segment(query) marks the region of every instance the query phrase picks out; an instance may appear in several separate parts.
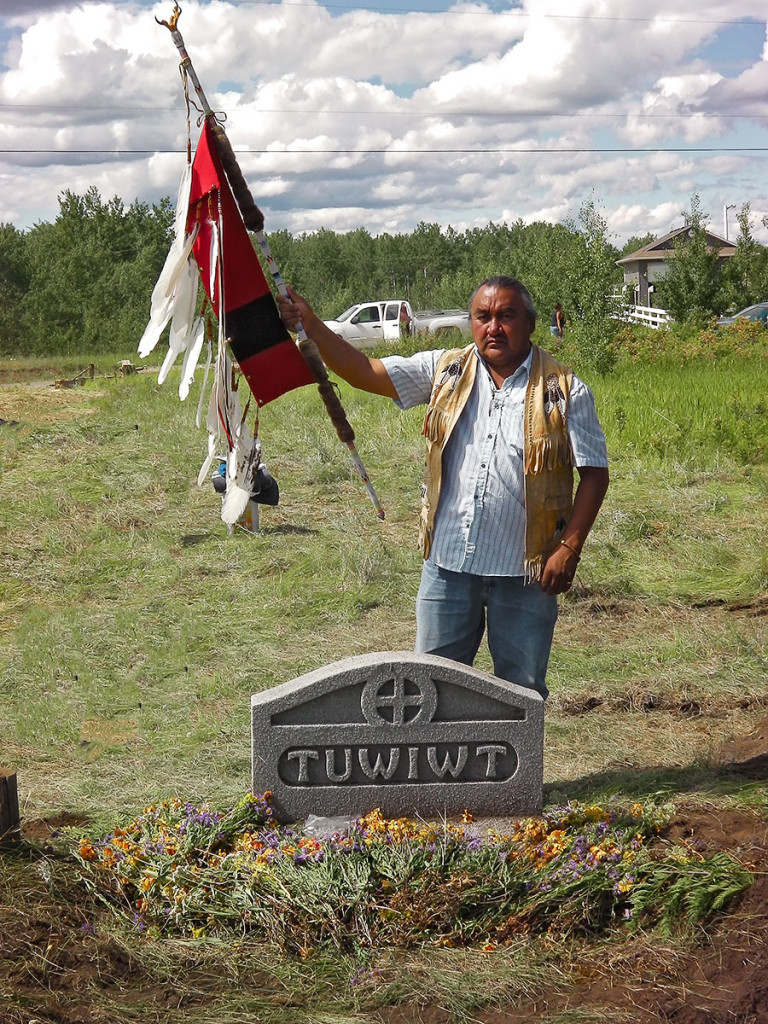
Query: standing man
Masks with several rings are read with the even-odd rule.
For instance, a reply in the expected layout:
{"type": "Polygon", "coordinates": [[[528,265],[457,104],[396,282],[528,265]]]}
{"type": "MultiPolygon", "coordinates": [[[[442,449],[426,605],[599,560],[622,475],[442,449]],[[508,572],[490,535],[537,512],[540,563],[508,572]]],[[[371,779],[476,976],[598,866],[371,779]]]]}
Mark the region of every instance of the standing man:
{"type": "Polygon", "coordinates": [[[423,430],[428,450],[420,520],[420,541],[424,562],[417,604],[416,652],[434,654],[472,665],[486,627],[495,675],[548,695],[545,678],[557,612],[556,595],[570,590],[584,544],[608,488],[607,451],[590,389],[548,353],[531,342],[537,314],[528,290],[515,278],[500,276],[483,280],[469,302],[473,343],[460,350],[419,352],[410,357],[370,358],[328,329],[299,295],[278,299],[283,320],[294,331],[299,321],[318,347],[328,367],[353,386],[394,399],[401,409],[427,404],[423,430]],[[579,484],[573,495],[573,465],[579,472],[579,484]]]}

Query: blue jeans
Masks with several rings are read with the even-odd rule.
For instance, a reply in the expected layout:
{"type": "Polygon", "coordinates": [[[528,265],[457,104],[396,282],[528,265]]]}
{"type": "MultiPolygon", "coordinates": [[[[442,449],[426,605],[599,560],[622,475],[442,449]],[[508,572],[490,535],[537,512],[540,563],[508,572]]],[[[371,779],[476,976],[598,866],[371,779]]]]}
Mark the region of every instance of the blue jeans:
{"type": "Polygon", "coordinates": [[[523,577],[486,577],[447,570],[425,560],[416,605],[417,631],[415,652],[435,654],[472,666],[487,622],[488,644],[496,676],[511,682],[536,689],[545,699],[548,695],[545,678],[557,614],[557,600],[554,595],[546,594],[536,582],[524,586],[523,577]]]}

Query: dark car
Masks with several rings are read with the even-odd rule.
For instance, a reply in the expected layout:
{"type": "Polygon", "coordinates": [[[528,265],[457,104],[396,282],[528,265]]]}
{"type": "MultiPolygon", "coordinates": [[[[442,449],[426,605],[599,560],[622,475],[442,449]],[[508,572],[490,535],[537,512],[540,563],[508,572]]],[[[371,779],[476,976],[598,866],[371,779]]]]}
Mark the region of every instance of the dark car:
{"type": "Polygon", "coordinates": [[[717,321],[717,326],[728,326],[738,319],[744,319],[756,321],[760,321],[763,326],[768,326],[768,302],[763,302],[746,307],[733,316],[720,318],[717,321]]]}

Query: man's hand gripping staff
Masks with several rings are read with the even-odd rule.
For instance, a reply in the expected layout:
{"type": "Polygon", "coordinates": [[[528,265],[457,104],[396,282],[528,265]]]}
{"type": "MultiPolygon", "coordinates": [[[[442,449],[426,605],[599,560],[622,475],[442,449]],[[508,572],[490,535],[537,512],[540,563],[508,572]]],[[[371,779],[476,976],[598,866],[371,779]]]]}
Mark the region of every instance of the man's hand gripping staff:
{"type": "MultiPolygon", "coordinates": [[[[181,9],[176,2],[171,18],[167,21],[154,19],[168,29],[181,57],[181,70],[192,82],[205,119],[210,123],[219,157],[246,227],[254,234],[279,293],[284,298],[289,298],[289,294],[263,232],[264,215],[254,201],[226,134],[209,104],[185,47],[184,41],[177,27],[181,9]]],[[[355,446],[355,435],[339,399],[336,388],[329,379],[326,367],[316,345],[308,336],[298,320],[292,329],[296,332],[298,348],[316,383],[326,409],[340,439],[347,447],[354,465],[362,479],[379,518],[384,519],[384,511],[355,446]]]]}

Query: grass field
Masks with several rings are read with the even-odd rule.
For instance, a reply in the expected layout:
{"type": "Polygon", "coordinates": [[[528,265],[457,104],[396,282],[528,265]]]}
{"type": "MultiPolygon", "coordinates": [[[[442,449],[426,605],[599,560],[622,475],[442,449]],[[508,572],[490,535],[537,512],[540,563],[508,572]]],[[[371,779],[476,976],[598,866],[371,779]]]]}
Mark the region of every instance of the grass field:
{"type": "MultiPolygon", "coordinates": [[[[195,486],[206,438],[193,426],[197,394],[181,404],[172,379],[160,388],[153,372],[105,376],[115,362],[97,365],[96,379],[70,391],[51,388],[50,379],[82,369],[83,364],[6,367],[0,388],[0,526],[4,570],[0,585],[0,768],[16,772],[26,822],[82,820],[109,830],[116,818],[170,795],[223,806],[244,794],[250,779],[249,696],[339,658],[368,651],[411,649],[420,563],[416,548],[416,516],[423,457],[419,410],[401,414],[392,404],[342,387],[342,400],[358,435],[358,447],[387,512],[380,523],[310,387],[262,409],[260,428],[266,462],[281,485],[280,506],[262,509],[260,533],[227,535],[212,486],[195,486]]],[[[613,374],[591,381],[608,439],[613,482],[571,593],[563,600],[550,667],[545,749],[545,802],[659,799],[766,815],[768,785],[720,773],[723,748],[748,736],[766,718],[768,655],[768,426],[765,358],[621,363],[613,374]]],[[[141,946],[115,924],[110,935],[150,980],[130,1008],[93,995],[94,1021],[368,1020],[378,1005],[421,1007],[427,1021],[449,1020],[538,991],[545,979],[597,954],[545,946],[509,949],[495,961],[472,951],[381,952],[390,970],[386,986],[347,984],[364,960],[327,954],[299,964],[243,943],[228,953],[214,944],[141,946]],[[210,993],[210,980],[223,972],[231,981],[212,1016],[191,996],[184,1012],[156,992],[163,987],[210,993]]],[[[29,853],[25,889],[54,899],[29,853]]],[[[632,1020],[618,1007],[613,1015],[541,1017],[543,1021],[632,1020]]],[[[686,943],[665,946],[668,962],[690,955],[686,943]]],[[[65,892],[68,866],[53,859],[51,870],[65,892]]],[[[12,881],[18,865],[6,857],[0,867],[12,881]]],[[[6,892],[6,913],[19,908],[6,892]]],[[[477,665],[491,668],[484,650],[477,665]]]]}

